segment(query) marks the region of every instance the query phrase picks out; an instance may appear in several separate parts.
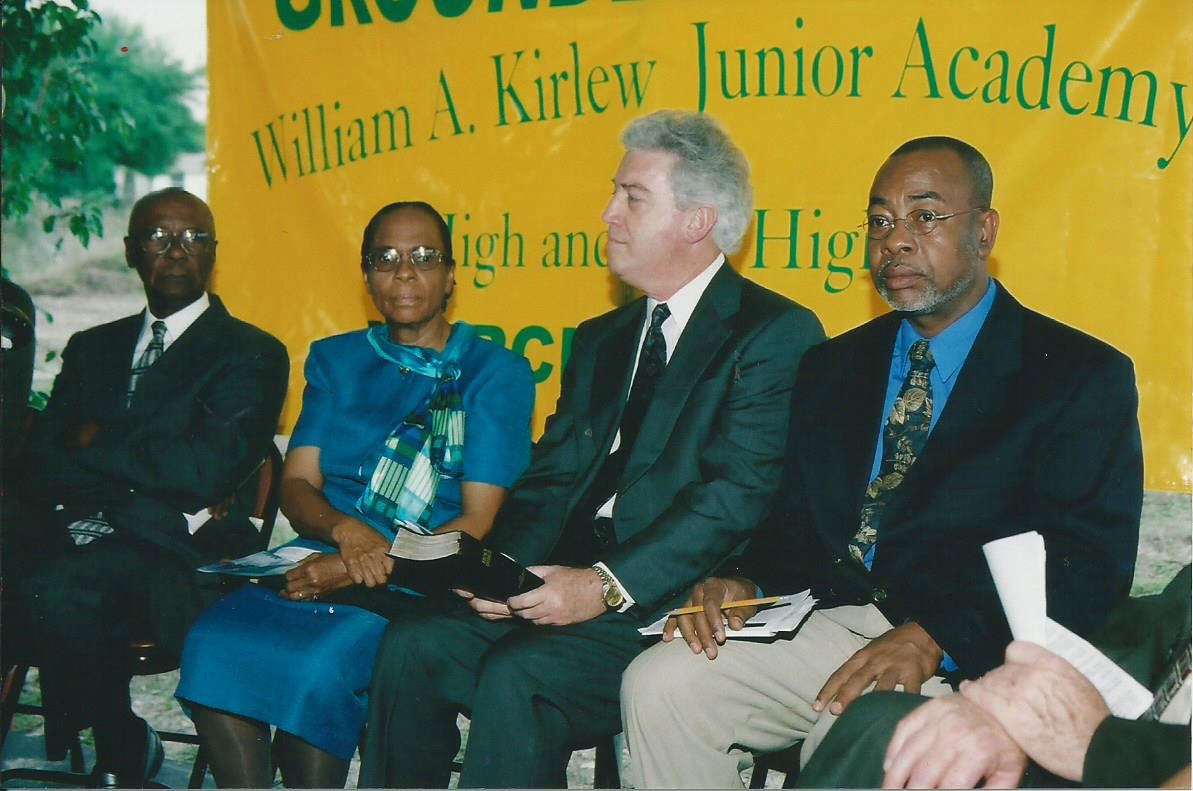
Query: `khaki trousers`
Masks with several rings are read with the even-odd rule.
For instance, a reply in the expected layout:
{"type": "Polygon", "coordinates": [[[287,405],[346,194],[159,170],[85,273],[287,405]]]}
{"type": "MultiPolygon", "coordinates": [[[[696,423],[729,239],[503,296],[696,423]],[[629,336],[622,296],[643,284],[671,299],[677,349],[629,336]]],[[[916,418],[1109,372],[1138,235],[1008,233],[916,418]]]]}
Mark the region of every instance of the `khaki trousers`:
{"type": "MultiPolygon", "coordinates": [[[[845,606],[813,612],[794,636],[768,643],[749,640],[727,640],[714,661],[694,654],[682,638],[654,646],[632,661],[623,676],[621,693],[623,725],[630,751],[636,788],[742,788],[740,772],[753,765],[753,752],[776,752],[802,739],[801,764],[806,763],[837,717],[826,712],[816,713],[811,704],[829,676],[861,648],[893,627],[875,606],[845,606]]],[[[920,694],[936,697],[953,691],[936,675],[924,684],[920,694]]]]}

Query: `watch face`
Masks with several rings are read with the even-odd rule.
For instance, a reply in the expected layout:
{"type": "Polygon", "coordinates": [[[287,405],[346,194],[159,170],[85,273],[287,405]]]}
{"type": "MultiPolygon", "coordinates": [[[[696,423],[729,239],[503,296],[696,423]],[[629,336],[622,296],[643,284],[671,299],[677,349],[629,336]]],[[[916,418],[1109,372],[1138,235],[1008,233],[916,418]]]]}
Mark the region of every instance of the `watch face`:
{"type": "Polygon", "coordinates": [[[611,586],[604,592],[604,600],[607,605],[612,608],[617,608],[624,602],[624,598],[620,590],[611,586]]]}

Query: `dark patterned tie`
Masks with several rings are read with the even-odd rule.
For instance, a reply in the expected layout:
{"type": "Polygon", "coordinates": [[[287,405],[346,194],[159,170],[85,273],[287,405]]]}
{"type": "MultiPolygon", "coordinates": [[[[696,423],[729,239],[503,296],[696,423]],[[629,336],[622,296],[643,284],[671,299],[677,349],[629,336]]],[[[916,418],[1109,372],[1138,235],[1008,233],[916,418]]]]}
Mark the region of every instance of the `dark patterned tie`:
{"type": "Polygon", "coordinates": [[[139,379],[164,352],[165,333],[167,328],[165,322],[158,320],[153,322],[151,326],[153,337],[131,369],[127,398],[127,403],[131,404],[139,379]]]}
{"type": "Polygon", "coordinates": [[[863,566],[866,554],[875,543],[882,511],[898,486],[923,449],[930,429],[933,406],[930,373],[934,363],[927,340],[919,339],[909,349],[910,370],[894,402],[883,431],[882,459],[878,473],[866,489],[861,510],[861,526],[847,547],[851,556],[863,566]]]}
{"type": "Polygon", "coordinates": [[[586,501],[594,512],[615,493],[660,376],[667,364],[667,354],[666,341],[661,329],[663,323],[670,315],[669,307],[664,303],[658,303],[652,313],[651,322],[639,355],[636,371],[624,409],[620,425],[620,442],[617,450],[608,455],[591,487],[586,501]]]}

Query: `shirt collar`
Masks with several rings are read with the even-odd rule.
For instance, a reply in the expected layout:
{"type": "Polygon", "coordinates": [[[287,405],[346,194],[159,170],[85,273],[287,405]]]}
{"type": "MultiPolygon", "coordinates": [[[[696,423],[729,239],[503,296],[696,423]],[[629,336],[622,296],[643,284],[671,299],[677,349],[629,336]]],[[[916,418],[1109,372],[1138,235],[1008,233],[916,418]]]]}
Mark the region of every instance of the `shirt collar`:
{"type": "MultiPolygon", "coordinates": [[[[996,292],[994,279],[990,277],[986,293],[972,308],[933,338],[928,339],[936,370],[943,381],[949,382],[962,367],[992,307],[996,292]]],[[[908,352],[912,344],[922,337],[905,318],[900,325],[893,351],[896,363],[903,370],[909,367],[908,352]]]]}
{"type": "Polygon", "coordinates": [[[144,320],[142,330],[142,335],[151,334],[152,323],[159,320],[165,322],[167,330],[166,336],[167,344],[181,336],[198,318],[210,305],[210,299],[208,294],[205,290],[199,298],[185,307],[164,318],[155,317],[147,306],[144,312],[144,320]]]}
{"type": "MultiPolygon", "coordinates": [[[[725,261],[723,253],[719,255],[703,270],[665,301],[673,318],[681,332],[685,327],[707,287],[725,261]]],[[[648,320],[655,307],[660,304],[660,300],[648,297],[646,308],[646,313],[648,320]]]]}

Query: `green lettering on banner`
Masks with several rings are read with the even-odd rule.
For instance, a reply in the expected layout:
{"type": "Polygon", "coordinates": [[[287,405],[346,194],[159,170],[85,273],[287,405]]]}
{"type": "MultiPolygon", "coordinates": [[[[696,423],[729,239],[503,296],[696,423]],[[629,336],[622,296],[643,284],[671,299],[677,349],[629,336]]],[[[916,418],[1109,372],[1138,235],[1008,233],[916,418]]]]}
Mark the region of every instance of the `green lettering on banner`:
{"type": "Polygon", "coordinates": [[[1145,116],[1140,123],[1146,126],[1154,126],[1153,119],[1157,88],[1157,80],[1154,74],[1148,70],[1142,70],[1136,73],[1124,67],[1112,68],[1108,67],[1100,70],[1102,77],[1097,108],[1093,115],[1099,117],[1106,117],[1105,111],[1112,76],[1120,73],[1123,77],[1123,90],[1120,114],[1116,120],[1129,121],[1129,111],[1135,80],[1141,76],[1146,77],[1149,87],[1145,116]]]}
{"type": "Polygon", "coordinates": [[[380,14],[389,22],[402,22],[409,18],[415,6],[416,0],[374,0],[380,14]]]}
{"type": "MultiPolygon", "coordinates": [[[[510,348],[515,353],[526,357],[525,351],[528,344],[532,342],[537,342],[544,346],[550,346],[554,344],[554,340],[550,333],[544,326],[531,325],[524,328],[517,333],[510,348]]],[[[546,362],[541,362],[538,367],[531,370],[536,384],[546,380],[554,369],[553,364],[546,362]]]]}
{"type": "Polygon", "coordinates": [[[973,96],[977,92],[976,88],[967,93],[962,90],[958,82],[956,72],[959,58],[962,53],[968,54],[975,63],[979,57],[979,53],[975,48],[966,46],[959,49],[953,56],[950,61],[949,72],[949,84],[952,94],[959,99],[967,99],[973,96]]]}
{"type": "Polygon", "coordinates": [[[1179,134],[1176,146],[1167,158],[1162,157],[1157,159],[1157,167],[1162,170],[1167,168],[1183,144],[1191,126],[1193,126],[1193,119],[1185,115],[1184,108],[1184,90],[1190,86],[1172,82],[1175,100],[1179,134]]]}
{"type": "Polygon", "coordinates": [[[1008,89],[1010,62],[1008,53],[1002,50],[995,50],[985,61],[984,66],[989,70],[991,63],[995,56],[1001,56],[1002,67],[999,76],[988,81],[983,87],[982,100],[989,105],[996,102],[1006,105],[1010,100],[1008,89]],[[997,83],[999,87],[997,93],[992,95],[990,89],[997,83]]]}
{"type": "MultiPolygon", "coordinates": [[[[372,19],[364,0],[350,0],[358,24],[372,24],[372,19]]],[[[335,27],[344,25],[343,0],[329,0],[330,10],[330,24],[335,27]]]]}
{"type": "Polygon", "coordinates": [[[276,0],[276,11],[280,22],[289,30],[299,31],[311,28],[321,15],[321,0],[308,0],[306,7],[301,12],[294,8],[294,0],[276,0]]]}
{"type": "Polygon", "coordinates": [[[1060,78],[1058,90],[1061,107],[1068,115],[1081,115],[1088,106],[1088,101],[1078,108],[1070,102],[1068,92],[1068,82],[1092,83],[1092,71],[1088,65],[1081,61],[1073,61],[1066,66],[1060,78]],[[1070,72],[1079,66],[1084,70],[1084,76],[1080,77],[1071,76],[1070,72]]]}
{"type": "Polygon", "coordinates": [[[1020,106],[1024,109],[1036,109],[1045,110],[1049,108],[1048,95],[1054,47],[1055,32],[1056,28],[1055,23],[1044,26],[1047,36],[1046,50],[1044,55],[1036,55],[1026,58],[1019,70],[1016,88],[1017,96],[1020,106]],[[1040,98],[1035,104],[1028,103],[1024,86],[1029,64],[1036,60],[1040,62],[1042,67],[1040,98]]]}
{"type": "Polygon", "coordinates": [[[906,98],[902,92],[904,80],[909,69],[923,69],[928,86],[927,98],[941,99],[932,62],[931,51],[923,18],[921,16],[917,22],[912,42],[909,48],[900,79],[893,98],[906,98]],[[911,63],[912,55],[918,44],[921,58],[921,63],[911,63]]]}
{"type": "Polygon", "coordinates": [[[827,251],[829,255],[827,266],[829,273],[824,280],[824,288],[827,293],[834,294],[839,293],[847,289],[853,283],[853,269],[849,266],[841,266],[836,262],[846,260],[853,253],[855,240],[860,237],[860,231],[852,231],[840,230],[833,233],[827,240],[827,251]],[[834,276],[844,276],[844,282],[841,286],[834,283],[834,276]],[[838,242],[845,248],[839,249],[838,242]]]}
{"type": "Polygon", "coordinates": [[[797,246],[799,218],[802,209],[788,209],[789,223],[789,230],[786,236],[781,235],[767,236],[765,232],[767,214],[771,210],[760,208],[755,210],[756,218],[755,260],[752,268],[766,268],[764,250],[766,241],[784,239],[788,240],[788,253],[785,268],[791,269],[798,268],[798,251],[797,246]]]}
{"type": "Polygon", "coordinates": [[[437,101],[435,111],[432,117],[431,131],[429,140],[433,141],[438,139],[435,131],[439,116],[444,113],[448,113],[452,126],[452,135],[459,135],[463,133],[447,81],[444,72],[440,69],[439,76],[440,95],[443,105],[437,101]]]}
{"type": "Polygon", "coordinates": [[[460,16],[469,10],[473,0],[434,0],[434,4],[436,9],[441,16],[447,18],[454,18],[460,16]]]}

